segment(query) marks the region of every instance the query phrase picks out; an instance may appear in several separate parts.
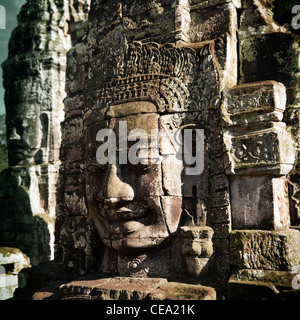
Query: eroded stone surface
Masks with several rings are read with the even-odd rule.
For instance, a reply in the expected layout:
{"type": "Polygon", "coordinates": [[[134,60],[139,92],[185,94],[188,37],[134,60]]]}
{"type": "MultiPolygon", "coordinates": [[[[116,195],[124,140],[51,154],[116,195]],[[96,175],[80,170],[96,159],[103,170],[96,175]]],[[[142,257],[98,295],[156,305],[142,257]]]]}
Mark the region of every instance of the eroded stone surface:
{"type": "MultiPolygon", "coordinates": [[[[1,187],[0,204],[3,209],[0,216],[1,226],[0,244],[20,248],[30,257],[32,266],[54,258],[54,227],[56,211],[56,187],[58,175],[61,139],[72,140],[82,125],[79,118],[70,123],[71,128],[60,128],[60,124],[64,118],[64,107],[63,100],[66,96],[65,86],[66,78],[67,52],[71,47],[71,38],[68,32],[68,22],[71,17],[78,22],[86,19],[90,1],[43,1],[38,3],[30,0],[22,7],[18,17],[18,25],[12,34],[9,45],[9,54],[7,60],[2,64],[5,93],[8,153],[10,167],[5,171],[1,173],[0,181],[1,187]]],[[[77,54],[82,56],[84,52],[77,45],[76,50],[77,54]]],[[[73,157],[77,157],[78,149],[72,149],[73,157]]]]}
{"type": "Polygon", "coordinates": [[[267,176],[248,176],[246,180],[243,176],[230,177],[231,185],[232,224],[233,229],[263,229],[268,230],[277,229],[287,229],[290,225],[289,205],[287,183],[284,177],[275,177],[271,179],[267,176]]]}
{"type": "MultiPolygon", "coordinates": [[[[257,79],[244,72],[248,67],[248,44],[255,41],[254,36],[264,34],[261,38],[277,42],[282,36],[268,36],[267,31],[274,32],[274,24],[267,19],[262,5],[258,6],[250,1],[180,1],[175,4],[149,1],[147,6],[130,1],[111,4],[96,1],[90,15],[90,27],[86,32],[86,37],[78,38],[76,49],[69,52],[66,108],[73,116],[84,117],[83,131],[78,130],[76,151],[73,159],[68,156],[72,140],[63,142],[63,178],[70,176],[60,187],[60,194],[73,195],[72,175],[79,177],[78,199],[83,199],[81,186],[85,184],[85,192],[88,200],[86,210],[79,209],[72,199],[60,207],[60,221],[70,219],[75,227],[75,212],[82,212],[85,217],[76,219],[84,223],[91,214],[100,238],[105,243],[101,269],[106,273],[120,274],[141,277],[151,274],[156,276],[160,274],[174,276],[174,256],[180,261],[177,271],[186,270],[184,258],[181,252],[182,238],[178,234],[178,227],[193,225],[212,228],[214,232],[213,246],[207,247],[205,259],[209,259],[213,249],[214,265],[222,274],[228,270],[230,257],[228,236],[233,228],[252,228],[284,229],[289,227],[290,205],[287,193],[286,175],[293,168],[295,155],[292,139],[283,117],[291,98],[291,82],[281,81],[278,77],[258,79],[270,81],[248,83],[257,79]],[[133,165],[133,173],[128,173],[129,166],[110,165],[105,169],[97,167],[94,156],[99,146],[95,140],[98,130],[111,126],[118,132],[122,119],[130,122],[130,129],[139,126],[149,134],[150,128],[166,129],[169,133],[188,124],[192,124],[204,130],[205,144],[204,171],[199,177],[182,175],[186,166],[176,156],[176,145],[167,140],[159,139],[159,155],[167,160],[160,166],[153,167],[142,173],[133,165]],[[147,208],[155,219],[140,222],[138,216],[126,220],[130,215],[129,209],[134,212],[140,207],[145,214],[147,208]],[[266,189],[268,198],[261,215],[257,198],[266,200],[266,189]],[[76,63],[78,52],[89,52],[85,59],[76,63]],[[83,161],[87,164],[86,171],[79,165],[83,161]],[[254,30],[250,28],[251,21],[255,21],[254,30]],[[85,140],[85,152],[80,146],[85,140]],[[238,76],[242,77],[237,87],[238,76]],[[225,173],[234,177],[228,179],[225,173]],[[113,261],[111,267],[107,261],[113,261]],[[238,31],[240,38],[235,37],[238,31]]],[[[62,232],[59,256],[67,263],[77,265],[68,249],[72,244],[62,232]]],[[[94,242],[86,228],[81,228],[83,233],[86,247],[91,259],[95,255],[94,242]]],[[[64,123],[68,133],[72,122],[68,115],[64,123]]],[[[198,243],[191,247],[194,253],[200,254],[198,243]]],[[[150,143],[151,148],[155,149],[155,144],[150,143]]],[[[251,57],[256,61],[254,52],[251,57]]]]}
{"type": "Polygon", "coordinates": [[[181,227],[180,231],[182,238],[182,245],[181,250],[186,262],[188,273],[193,277],[199,277],[203,269],[207,266],[208,262],[211,257],[213,253],[213,244],[212,240],[213,234],[213,230],[208,227],[200,227],[194,226],[192,227],[181,227]]]}
{"type": "Polygon", "coordinates": [[[216,296],[215,289],[198,285],[193,285],[171,282],[167,282],[167,280],[162,278],[151,279],[145,278],[138,279],[117,277],[118,278],[107,278],[96,280],[92,280],[88,281],[82,280],[75,281],[61,286],[58,295],[58,299],[63,300],[73,299],[80,300],[215,300],[216,296]]]}
{"type": "Polygon", "coordinates": [[[300,232],[296,230],[279,231],[246,230],[242,231],[232,231],[230,243],[231,250],[232,264],[239,267],[241,269],[260,269],[269,270],[290,271],[299,264],[299,242],[300,232]]]}
{"type": "Polygon", "coordinates": [[[12,298],[14,294],[14,291],[18,288],[19,284],[18,277],[19,272],[24,268],[30,267],[30,260],[23,252],[16,248],[4,247],[0,247],[0,300],[6,300],[12,298]]]}

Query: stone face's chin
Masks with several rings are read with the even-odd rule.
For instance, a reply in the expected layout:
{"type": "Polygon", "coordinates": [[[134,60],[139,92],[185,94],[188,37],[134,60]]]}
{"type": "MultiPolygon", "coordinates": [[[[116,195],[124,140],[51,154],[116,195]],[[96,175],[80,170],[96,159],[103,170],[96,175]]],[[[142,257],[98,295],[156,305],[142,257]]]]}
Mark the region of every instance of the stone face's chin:
{"type": "Polygon", "coordinates": [[[140,254],[158,246],[166,239],[169,237],[167,231],[161,233],[160,238],[157,234],[154,238],[146,234],[150,231],[145,228],[141,228],[142,233],[147,235],[142,239],[139,232],[136,233],[134,232],[129,235],[120,235],[118,239],[111,239],[104,243],[113,249],[121,253],[125,254],[129,253],[133,254],[136,253],[140,254]]]}
{"type": "Polygon", "coordinates": [[[133,232],[129,234],[125,234],[111,235],[111,239],[102,238],[103,243],[108,247],[113,249],[117,251],[122,254],[126,254],[130,253],[133,254],[137,253],[139,254],[144,253],[151,249],[159,246],[163,241],[167,239],[169,235],[167,230],[160,232],[160,236],[156,235],[152,237],[148,234],[150,230],[146,227],[142,227],[139,232],[133,232]],[[143,238],[140,237],[140,233],[146,234],[143,238]]]}
{"type": "Polygon", "coordinates": [[[34,156],[38,151],[38,149],[25,149],[17,148],[19,149],[13,148],[15,149],[10,150],[9,155],[10,161],[12,165],[22,165],[35,164],[34,156]]]}
{"type": "Polygon", "coordinates": [[[110,219],[105,219],[101,215],[94,211],[92,215],[96,228],[101,238],[105,245],[120,252],[131,252],[145,250],[160,245],[169,235],[168,231],[161,213],[146,212],[143,216],[134,220],[113,221],[110,219]]]}

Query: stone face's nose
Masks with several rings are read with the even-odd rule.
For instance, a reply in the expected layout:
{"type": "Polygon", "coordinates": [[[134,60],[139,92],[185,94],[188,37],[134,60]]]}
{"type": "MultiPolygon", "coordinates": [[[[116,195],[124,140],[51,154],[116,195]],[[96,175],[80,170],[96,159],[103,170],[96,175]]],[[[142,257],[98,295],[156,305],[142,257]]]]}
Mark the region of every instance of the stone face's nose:
{"type": "Polygon", "coordinates": [[[117,174],[117,169],[116,165],[109,165],[108,169],[107,178],[102,189],[99,193],[99,198],[104,199],[105,199],[105,202],[114,203],[122,200],[129,201],[133,200],[134,196],[134,191],[130,185],[120,180],[120,179],[117,174]]]}
{"type": "Polygon", "coordinates": [[[12,130],[11,135],[10,133],[9,141],[20,140],[21,140],[21,136],[17,133],[17,131],[15,127],[13,127],[12,130]]]}

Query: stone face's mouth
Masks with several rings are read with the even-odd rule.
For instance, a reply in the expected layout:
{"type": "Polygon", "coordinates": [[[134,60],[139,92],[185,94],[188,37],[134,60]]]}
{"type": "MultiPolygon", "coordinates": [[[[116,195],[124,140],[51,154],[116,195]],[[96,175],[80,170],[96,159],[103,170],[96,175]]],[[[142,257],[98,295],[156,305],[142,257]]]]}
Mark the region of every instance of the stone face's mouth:
{"type": "Polygon", "coordinates": [[[149,209],[146,204],[144,204],[141,202],[130,202],[123,199],[119,199],[118,201],[109,203],[106,201],[102,201],[97,204],[97,214],[101,216],[103,220],[108,221],[112,223],[124,223],[130,221],[137,221],[141,219],[149,214],[149,209]]]}
{"type": "Polygon", "coordinates": [[[119,236],[125,236],[132,233],[136,232],[136,231],[144,226],[144,224],[138,221],[127,221],[129,222],[121,223],[113,223],[110,227],[111,232],[116,235],[119,236]]]}
{"type": "Polygon", "coordinates": [[[116,215],[118,216],[117,220],[112,222],[109,229],[112,234],[116,235],[119,237],[126,236],[135,232],[146,225],[147,225],[149,218],[148,210],[134,211],[131,210],[125,207],[121,208],[116,211],[116,215]]]}
{"type": "Polygon", "coordinates": [[[8,143],[11,149],[13,149],[14,152],[21,152],[25,153],[28,148],[25,147],[21,142],[17,141],[9,141],[8,143]]]}
{"type": "Polygon", "coordinates": [[[151,216],[149,210],[144,208],[144,206],[138,206],[134,203],[124,206],[124,202],[121,207],[114,204],[109,206],[105,205],[100,205],[97,210],[97,215],[99,215],[104,223],[108,232],[112,238],[119,239],[127,236],[135,232],[146,225],[151,224],[150,221],[151,216]]]}
{"type": "Polygon", "coordinates": [[[117,220],[120,221],[124,221],[135,220],[141,218],[145,215],[145,211],[144,210],[138,211],[133,211],[125,207],[124,207],[117,210],[116,209],[117,220]]]}
{"type": "Polygon", "coordinates": [[[158,234],[164,233],[166,226],[161,208],[158,203],[151,202],[150,199],[135,199],[135,201],[127,201],[121,198],[120,197],[118,202],[109,203],[103,201],[95,203],[93,210],[93,219],[97,220],[97,224],[99,227],[102,239],[109,241],[127,241],[135,239],[137,248],[138,247],[147,245],[142,244],[146,239],[154,237],[158,234]]]}

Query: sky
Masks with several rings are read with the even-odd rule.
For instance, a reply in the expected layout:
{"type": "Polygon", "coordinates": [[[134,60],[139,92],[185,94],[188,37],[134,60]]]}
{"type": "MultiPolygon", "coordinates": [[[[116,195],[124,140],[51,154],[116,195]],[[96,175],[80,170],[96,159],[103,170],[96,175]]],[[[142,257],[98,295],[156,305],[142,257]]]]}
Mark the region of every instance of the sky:
{"type": "MultiPolygon", "coordinates": [[[[6,21],[5,25],[6,29],[0,29],[0,65],[7,59],[8,53],[8,42],[12,31],[17,25],[17,16],[19,12],[21,7],[27,0],[0,0],[0,6],[4,7],[6,15],[5,14],[6,21]]],[[[0,66],[0,114],[5,113],[4,98],[4,93],[2,75],[2,69],[0,66]]],[[[3,24],[3,16],[4,15],[0,14],[0,26],[4,25],[3,24]]],[[[0,7],[0,13],[2,12],[0,7]]]]}

